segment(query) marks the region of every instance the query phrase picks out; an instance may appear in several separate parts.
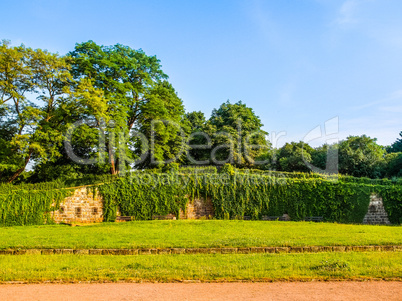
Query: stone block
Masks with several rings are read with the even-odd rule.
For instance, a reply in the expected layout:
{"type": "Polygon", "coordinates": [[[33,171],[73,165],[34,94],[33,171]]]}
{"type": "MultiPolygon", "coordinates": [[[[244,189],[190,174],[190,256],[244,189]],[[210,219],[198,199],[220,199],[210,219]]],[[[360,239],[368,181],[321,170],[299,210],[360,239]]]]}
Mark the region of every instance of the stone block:
{"type": "Polygon", "coordinates": [[[102,249],[90,249],[89,251],[89,255],[102,255],[102,249]]]}
{"type": "Polygon", "coordinates": [[[210,248],[206,249],[207,251],[207,253],[212,254],[220,254],[221,252],[221,248],[210,248]]]}
{"type": "Polygon", "coordinates": [[[222,248],[221,251],[222,254],[233,254],[237,252],[237,248],[222,248]]]}
{"type": "Polygon", "coordinates": [[[39,255],[41,254],[41,250],[39,249],[27,249],[26,252],[27,255],[39,255]]]}
{"type": "MultiPolygon", "coordinates": [[[[276,247],[275,250],[276,253],[288,253],[289,251],[289,247],[276,247]]],[[[268,250],[270,248],[266,248],[266,252],[269,253],[268,250]]]]}
{"type": "Polygon", "coordinates": [[[324,252],[332,252],[333,251],[333,247],[331,246],[323,246],[322,248],[321,246],[321,251],[324,252]]]}
{"type": "Polygon", "coordinates": [[[344,252],[346,251],[346,247],[344,246],[334,246],[333,249],[334,252],[344,252]]]}
{"type": "Polygon", "coordinates": [[[25,255],[27,254],[27,250],[25,249],[18,249],[14,251],[14,255],[25,255]]]}
{"type": "Polygon", "coordinates": [[[89,250],[87,249],[75,249],[73,253],[76,255],[89,255],[89,250]]]}
{"type": "Polygon", "coordinates": [[[12,255],[14,254],[14,250],[10,249],[5,249],[7,250],[0,250],[0,255],[12,255]]]}
{"type": "Polygon", "coordinates": [[[394,251],[394,246],[388,246],[390,245],[386,246],[381,246],[382,251],[394,251]]]}
{"type": "Polygon", "coordinates": [[[54,254],[54,249],[42,249],[41,252],[42,255],[49,255],[54,254]]]}
{"type": "Polygon", "coordinates": [[[182,254],[186,253],[186,249],[184,248],[172,248],[171,251],[172,254],[182,254]]]}
{"type": "Polygon", "coordinates": [[[265,253],[265,248],[263,247],[251,247],[250,249],[251,253],[265,253]]]}
{"type": "Polygon", "coordinates": [[[147,255],[151,254],[151,249],[139,249],[138,252],[139,255],[147,255]]]}
{"type": "Polygon", "coordinates": [[[237,253],[242,254],[247,254],[251,253],[251,249],[249,248],[238,248],[237,251],[237,253]]]}
{"type": "Polygon", "coordinates": [[[304,251],[303,247],[291,247],[290,250],[291,253],[303,253],[304,251]]]}

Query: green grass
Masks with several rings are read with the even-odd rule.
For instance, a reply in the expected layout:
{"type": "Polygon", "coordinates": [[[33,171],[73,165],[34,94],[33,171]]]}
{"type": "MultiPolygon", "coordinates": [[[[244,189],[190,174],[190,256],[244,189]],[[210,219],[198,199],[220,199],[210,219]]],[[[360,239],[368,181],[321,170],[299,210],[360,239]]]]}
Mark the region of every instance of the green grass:
{"type": "Polygon", "coordinates": [[[15,248],[146,248],[181,247],[185,248],[200,247],[248,247],[271,246],[294,246],[371,245],[402,245],[402,226],[386,226],[352,225],[329,223],[292,222],[244,221],[204,220],[179,220],[177,221],[141,221],[125,223],[106,223],[77,227],[62,225],[31,226],[9,227],[0,228],[0,249],[15,248]]]}
{"type": "Polygon", "coordinates": [[[213,281],[231,281],[242,280],[249,281],[304,280],[367,279],[392,279],[401,280],[402,266],[402,257],[400,252],[369,252],[357,253],[346,253],[274,254],[221,255],[223,254],[185,255],[108,256],[51,255],[0,256],[0,282],[11,281],[41,282],[48,281],[76,282],[81,281],[149,281],[168,282],[188,280],[213,281]]]}

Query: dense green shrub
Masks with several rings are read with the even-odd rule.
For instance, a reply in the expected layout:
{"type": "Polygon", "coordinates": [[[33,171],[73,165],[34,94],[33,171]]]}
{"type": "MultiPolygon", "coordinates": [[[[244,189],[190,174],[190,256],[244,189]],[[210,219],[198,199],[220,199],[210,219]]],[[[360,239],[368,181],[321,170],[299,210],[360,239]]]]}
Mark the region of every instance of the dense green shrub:
{"type": "Polygon", "coordinates": [[[133,216],[137,219],[151,219],[153,215],[162,215],[172,213],[178,214],[180,209],[185,210],[188,198],[201,197],[211,197],[215,210],[215,217],[219,219],[229,218],[233,219],[240,218],[246,215],[254,219],[259,219],[264,215],[277,216],[286,213],[294,220],[302,220],[308,216],[323,216],[325,221],[332,221],[352,223],[361,223],[367,210],[373,185],[351,183],[315,178],[308,179],[290,178],[281,178],[256,174],[237,174],[231,175],[227,173],[190,175],[178,174],[148,174],[144,173],[130,178],[126,178],[100,187],[100,193],[105,197],[105,221],[113,221],[116,216],[116,211],[119,206],[122,215],[133,216]]]}
{"type": "Polygon", "coordinates": [[[378,194],[383,200],[383,204],[385,209],[388,214],[390,222],[394,224],[402,224],[402,185],[386,185],[388,186],[380,185],[376,185],[372,187],[372,191],[378,194]]]}
{"type": "Polygon", "coordinates": [[[30,225],[36,225],[40,224],[51,223],[50,212],[59,209],[59,205],[62,200],[71,194],[71,190],[65,189],[34,190],[32,189],[28,190],[20,189],[16,190],[11,188],[9,193],[4,193],[4,185],[3,187],[2,194],[0,194],[0,225],[3,226],[30,225]]]}
{"type": "Polygon", "coordinates": [[[137,220],[151,220],[153,215],[165,215],[173,212],[178,218],[180,209],[185,211],[188,200],[185,188],[180,181],[177,173],[172,172],[167,174],[147,173],[139,173],[126,178],[122,178],[112,183],[106,184],[99,186],[99,190],[104,199],[104,221],[113,221],[116,219],[117,209],[120,209],[121,215],[126,216],[132,216],[137,220]]]}
{"type": "Polygon", "coordinates": [[[211,198],[214,205],[216,218],[240,218],[247,215],[254,219],[260,219],[262,215],[278,216],[286,213],[294,220],[302,220],[307,216],[323,216],[324,220],[330,221],[361,223],[367,211],[371,187],[367,185],[362,185],[332,181],[323,179],[312,179],[282,178],[251,174],[236,174],[232,176],[226,174],[226,178],[221,177],[204,177],[203,181],[199,180],[195,187],[195,193],[211,198]]]}
{"type": "MultiPolygon", "coordinates": [[[[104,221],[112,221],[116,220],[117,208],[125,216],[132,216],[138,220],[149,220],[154,215],[164,215],[172,213],[179,217],[179,210],[185,211],[190,197],[210,197],[215,209],[215,217],[219,219],[235,219],[249,216],[253,219],[261,219],[262,215],[279,216],[286,213],[294,220],[301,220],[309,216],[322,216],[325,221],[352,223],[361,223],[367,211],[371,193],[375,192],[383,198],[385,208],[392,223],[397,224],[402,222],[402,187],[399,180],[374,180],[366,178],[357,179],[349,176],[326,176],[317,174],[276,172],[232,169],[228,166],[217,173],[215,168],[172,168],[166,174],[157,169],[132,172],[125,177],[100,176],[84,179],[97,184],[100,193],[104,198],[104,221]]],[[[59,203],[70,191],[64,187],[80,186],[64,182],[16,185],[5,184],[0,186],[0,225],[11,225],[43,224],[49,221],[49,212],[56,210],[59,203]],[[54,200],[55,206],[51,206],[54,200]]]]}

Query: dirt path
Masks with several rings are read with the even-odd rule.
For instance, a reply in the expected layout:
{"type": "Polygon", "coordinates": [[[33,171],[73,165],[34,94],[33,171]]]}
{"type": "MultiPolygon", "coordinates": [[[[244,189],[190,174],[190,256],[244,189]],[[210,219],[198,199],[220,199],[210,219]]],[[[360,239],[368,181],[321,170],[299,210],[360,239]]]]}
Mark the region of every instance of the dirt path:
{"type": "Polygon", "coordinates": [[[254,283],[199,283],[135,284],[126,283],[106,284],[41,284],[19,285],[0,285],[0,300],[127,300],[245,300],[348,300],[377,300],[402,300],[402,282],[390,282],[373,281],[369,282],[310,282],[302,283],[298,282],[254,283]]]}

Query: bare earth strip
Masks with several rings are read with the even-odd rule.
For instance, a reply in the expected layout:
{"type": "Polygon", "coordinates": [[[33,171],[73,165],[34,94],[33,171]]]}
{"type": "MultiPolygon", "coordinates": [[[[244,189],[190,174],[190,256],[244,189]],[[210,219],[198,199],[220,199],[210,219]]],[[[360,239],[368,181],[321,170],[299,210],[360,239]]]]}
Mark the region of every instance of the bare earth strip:
{"type": "Polygon", "coordinates": [[[373,300],[402,300],[402,282],[380,281],[356,282],[348,282],[286,282],[264,283],[168,283],[164,284],[150,283],[137,284],[125,283],[93,284],[60,284],[0,285],[0,300],[133,300],[253,300],[362,300],[366,301],[373,300]]]}

